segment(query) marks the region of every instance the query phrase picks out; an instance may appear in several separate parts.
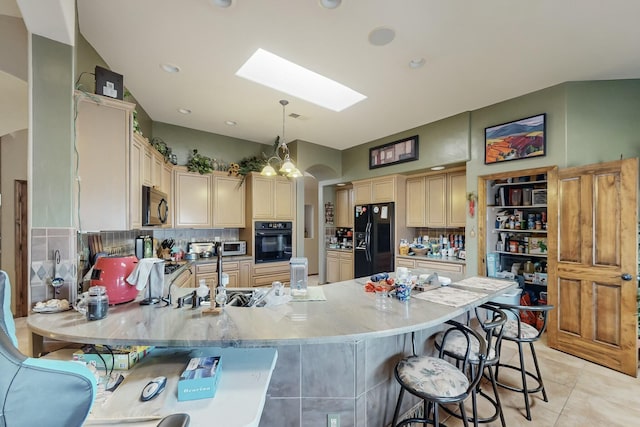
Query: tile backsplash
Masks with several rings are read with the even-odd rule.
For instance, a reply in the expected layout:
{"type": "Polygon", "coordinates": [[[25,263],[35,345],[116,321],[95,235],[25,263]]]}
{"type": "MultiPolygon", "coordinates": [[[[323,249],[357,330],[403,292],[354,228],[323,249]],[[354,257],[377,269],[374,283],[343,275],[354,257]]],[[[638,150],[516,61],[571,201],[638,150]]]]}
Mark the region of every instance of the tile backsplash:
{"type": "Polygon", "coordinates": [[[32,305],[39,301],[44,301],[52,298],[67,299],[72,302],[77,298],[77,280],[78,264],[76,232],[76,228],[33,228],[31,238],[30,290],[30,301],[32,305]],[[63,285],[56,291],[51,285],[51,280],[56,276],[62,277],[64,281],[63,285]],[[56,251],[60,254],[59,263],[56,263],[56,251]]]}

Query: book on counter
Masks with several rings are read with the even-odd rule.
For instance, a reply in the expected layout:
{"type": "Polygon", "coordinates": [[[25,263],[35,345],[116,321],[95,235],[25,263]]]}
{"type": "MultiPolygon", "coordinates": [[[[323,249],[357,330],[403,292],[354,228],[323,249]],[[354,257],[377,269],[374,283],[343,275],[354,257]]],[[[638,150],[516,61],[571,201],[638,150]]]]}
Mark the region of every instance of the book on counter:
{"type": "Polygon", "coordinates": [[[182,373],[178,382],[178,400],[181,401],[211,398],[215,396],[221,372],[220,356],[208,356],[206,357],[196,357],[191,359],[182,373]]]}

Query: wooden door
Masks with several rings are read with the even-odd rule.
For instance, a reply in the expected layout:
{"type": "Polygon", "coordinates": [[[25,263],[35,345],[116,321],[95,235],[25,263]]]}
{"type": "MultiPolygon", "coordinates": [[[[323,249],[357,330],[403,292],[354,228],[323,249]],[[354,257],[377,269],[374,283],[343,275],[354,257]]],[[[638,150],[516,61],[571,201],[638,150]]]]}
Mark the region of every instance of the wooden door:
{"type": "Polygon", "coordinates": [[[214,176],[213,201],[213,224],[214,228],[223,228],[227,227],[236,228],[245,228],[245,184],[241,177],[223,176],[214,176]]]}
{"type": "Polygon", "coordinates": [[[466,205],[467,201],[466,196],[466,171],[461,171],[459,172],[451,173],[447,174],[447,225],[450,227],[465,227],[466,223],[466,205]]]}
{"type": "Polygon", "coordinates": [[[426,206],[425,199],[426,195],[425,186],[425,177],[406,179],[406,227],[422,227],[426,225],[425,217],[426,211],[426,206]]]}
{"type": "Polygon", "coordinates": [[[426,176],[426,201],[427,208],[426,221],[428,227],[446,227],[446,174],[426,176]]]}
{"type": "Polygon", "coordinates": [[[551,347],[633,376],[637,376],[637,305],[636,298],[637,280],[637,221],[638,163],[637,158],[559,170],[557,181],[557,241],[554,253],[549,249],[549,257],[555,255],[557,273],[554,282],[549,281],[549,302],[557,307],[551,311],[548,342],[551,347]]]}
{"type": "Polygon", "coordinates": [[[294,181],[284,178],[276,177],[275,186],[275,193],[274,216],[276,220],[294,220],[296,207],[295,204],[295,188],[294,181]]]}
{"type": "Polygon", "coordinates": [[[175,178],[175,227],[206,228],[211,228],[211,174],[202,175],[195,173],[176,171],[175,178]]]}
{"type": "Polygon", "coordinates": [[[26,317],[29,313],[28,286],[29,286],[28,265],[28,254],[29,250],[28,241],[28,212],[27,181],[21,180],[16,180],[14,184],[15,210],[14,214],[15,224],[15,236],[14,240],[15,248],[15,282],[13,285],[13,290],[16,294],[15,299],[15,306],[14,317],[26,317]]]}

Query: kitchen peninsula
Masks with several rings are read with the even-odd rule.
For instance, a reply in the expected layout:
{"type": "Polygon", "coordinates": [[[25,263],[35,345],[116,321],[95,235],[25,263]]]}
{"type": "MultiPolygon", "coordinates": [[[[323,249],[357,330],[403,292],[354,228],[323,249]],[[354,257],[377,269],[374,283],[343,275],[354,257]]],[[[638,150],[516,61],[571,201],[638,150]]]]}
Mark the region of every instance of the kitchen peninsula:
{"type": "MultiPolygon", "coordinates": [[[[34,354],[39,354],[43,337],[72,342],[117,345],[129,344],[193,348],[207,346],[234,347],[277,347],[278,361],[272,377],[261,425],[316,425],[328,413],[341,413],[345,425],[376,425],[389,422],[390,411],[397,396],[392,372],[395,362],[410,350],[410,337],[405,334],[416,332],[418,351],[429,351],[426,340],[442,327],[444,322],[462,315],[474,307],[516,286],[514,282],[504,282],[504,287],[498,291],[479,290],[451,285],[450,290],[464,292],[477,291],[473,299],[456,307],[422,300],[417,295],[405,303],[394,299],[383,311],[377,306],[375,294],[364,292],[365,279],[357,279],[320,286],[327,301],[297,301],[277,306],[256,308],[227,307],[221,315],[207,315],[200,309],[153,306],[141,306],[135,302],[110,308],[106,319],[90,322],[75,311],[45,315],[31,315],[28,320],[34,354]]],[[[461,275],[446,274],[456,281],[462,279],[461,275]]]]}

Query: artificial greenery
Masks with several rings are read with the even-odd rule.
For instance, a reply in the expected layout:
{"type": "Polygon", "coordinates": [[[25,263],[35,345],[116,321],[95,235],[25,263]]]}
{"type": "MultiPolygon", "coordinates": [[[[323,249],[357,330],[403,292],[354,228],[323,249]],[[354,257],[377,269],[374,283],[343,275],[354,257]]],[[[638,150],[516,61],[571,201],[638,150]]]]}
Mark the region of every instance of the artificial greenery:
{"type": "Polygon", "coordinates": [[[188,161],[186,165],[188,170],[192,172],[197,172],[201,174],[211,173],[214,169],[212,159],[206,156],[199,154],[197,149],[193,149],[188,161]]]}
{"type": "Polygon", "coordinates": [[[252,156],[243,158],[239,163],[239,167],[238,174],[244,177],[252,172],[260,172],[266,165],[268,161],[271,157],[277,156],[277,151],[279,144],[279,136],[277,136],[273,145],[273,153],[270,157],[263,152],[262,157],[258,156],[252,156]]]}
{"type": "Polygon", "coordinates": [[[163,157],[165,161],[165,164],[169,162],[171,158],[172,150],[162,139],[158,137],[154,137],[150,142],[150,143],[163,157]]]}

